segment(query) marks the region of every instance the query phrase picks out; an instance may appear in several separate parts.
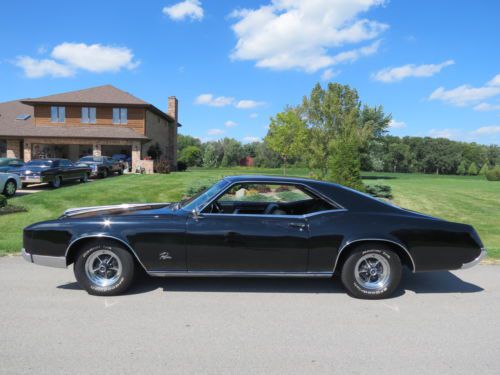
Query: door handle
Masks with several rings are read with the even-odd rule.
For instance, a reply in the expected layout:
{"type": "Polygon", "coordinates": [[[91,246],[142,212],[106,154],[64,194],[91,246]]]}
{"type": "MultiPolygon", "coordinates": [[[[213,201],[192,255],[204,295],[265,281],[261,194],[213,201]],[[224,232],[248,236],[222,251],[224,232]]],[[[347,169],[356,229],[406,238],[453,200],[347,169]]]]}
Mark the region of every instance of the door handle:
{"type": "Polygon", "coordinates": [[[293,223],[288,223],[289,227],[298,228],[302,231],[302,229],[303,231],[305,227],[306,229],[306,224],[304,223],[299,223],[291,222],[293,223]]]}

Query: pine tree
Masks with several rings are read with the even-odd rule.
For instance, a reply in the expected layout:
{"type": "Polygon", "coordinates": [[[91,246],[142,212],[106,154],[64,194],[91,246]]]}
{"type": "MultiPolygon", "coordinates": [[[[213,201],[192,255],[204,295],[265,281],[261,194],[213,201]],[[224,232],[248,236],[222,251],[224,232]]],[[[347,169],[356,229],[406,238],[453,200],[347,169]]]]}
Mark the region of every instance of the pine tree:
{"type": "Polygon", "coordinates": [[[480,170],[479,174],[482,175],[487,175],[485,174],[489,171],[489,167],[487,161],[486,164],[485,162],[480,170]]]}
{"type": "Polygon", "coordinates": [[[465,175],[467,173],[466,166],[466,161],[464,160],[462,160],[459,165],[456,172],[459,175],[465,175]]]}

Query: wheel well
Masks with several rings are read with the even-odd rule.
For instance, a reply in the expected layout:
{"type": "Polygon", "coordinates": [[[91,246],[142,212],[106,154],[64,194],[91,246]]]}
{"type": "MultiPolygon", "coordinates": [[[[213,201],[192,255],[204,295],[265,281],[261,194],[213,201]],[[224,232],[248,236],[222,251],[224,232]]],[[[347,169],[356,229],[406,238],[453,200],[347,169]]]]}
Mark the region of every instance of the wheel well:
{"type": "Polygon", "coordinates": [[[340,271],[344,263],[347,259],[350,254],[360,245],[372,244],[376,245],[378,244],[382,244],[389,247],[398,255],[400,259],[402,264],[412,271],[415,271],[412,259],[406,249],[399,245],[393,242],[386,240],[365,240],[361,241],[357,241],[353,242],[342,248],[337,260],[334,271],[340,271]]]}
{"type": "Polygon", "coordinates": [[[79,239],[74,242],[70,244],[69,248],[67,249],[66,260],[67,266],[75,262],[79,251],[85,246],[91,243],[96,243],[104,241],[108,243],[110,242],[115,244],[119,247],[125,250],[131,254],[135,262],[143,268],[146,269],[138,259],[134,251],[132,251],[129,245],[122,241],[114,238],[108,237],[87,237],[79,239]]]}
{"type": "Polygon", "coordinates": [[[8,178],[6,182],[4,183],[6,184],[11,181],[14,182],[14,183],[17,189],[17,183],[15,179],[13,178],[8,178]]]}

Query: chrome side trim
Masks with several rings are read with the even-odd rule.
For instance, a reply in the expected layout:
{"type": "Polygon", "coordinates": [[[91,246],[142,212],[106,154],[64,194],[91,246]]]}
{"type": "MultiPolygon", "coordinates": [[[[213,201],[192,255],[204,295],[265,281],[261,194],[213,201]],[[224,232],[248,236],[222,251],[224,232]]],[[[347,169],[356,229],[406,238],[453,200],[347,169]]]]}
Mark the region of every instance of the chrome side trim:
{"type": "Polygon", "coordinates": [[[323,277],[328,278],[333,276],[333,272],[263,272],[241,271],[146,271],[150,276],[165,277],[285,277],[308,278],[306,277],[318,278],[323,277]]]}
{"type": "Polygon", "coordinates": [[[80,214],[94,212],[105,211],[111,209],[126,209],[139,207],[144,206],[162,206],[170,204],[168,203],[139,203],[127,204],[122,204],[116,205],[94,206],[75,208],[71,208],[64,211],[63,216],[67,216],[69,217],[80,214]]]}
{"type": "Polygon", "coordinates": [[[64,257],[47,256],[43,255],[30,254],[23,248],[21,252],[24,259],[29,262],[39,265],[58,268],[67,268],[66,262],[66,258],[64,257]]]}
{"type": "Polygon", "coordinates": [[[477,258],[470,262],[466,263],[464,263],[460,269],[467,269],[472,267],[478,264],[481,260],[487,256],[487,252],[486,249],[482,248],[480,254],[477,258]]]}
{"type": "Polygon", "coordinates": [[[117,241],[121,243],[127,247],[133,254],[136,259],[146,272],[148,272],[146,268],[139,258],[137,254],[133,248],[125,241],[124,240],[117,237],[105,234],[95,234],[93,235],[89,235],[83,236],[73,240],[68,246],[65,252],[65,256],[64,257],[65,261],[66,261],[68,253],[72,246],[77,242],[81,240],[92,238],[109,238],[117,241]]]}
{"type": "Polygon", "coordinates": [[[335,271],[340,257],[343,250],[352,243],[364,241],[375,241],[392,243],[392,244],[396,245],[405,251],[409,257],[411,261],[412,265],[412,272],[416,272],[416,266],[413,258],[407,248],[402,245],[399,243],[391,240],[379,238],[361,238],[363,239],[359,239],[347,242],[339,251],[337,255],[337,257],[334,264],[333,271],[335,271]]]}
{"type": "Polygon", "coordinates": [[[300,215],[285,215],[263,214],[244,214],[236,213],[238,214],[216,213],[202,213],[201,216],[212,216],[235,217],[251,217],[280,218],[301,218],[305,219],[314,216],[322,214],[342,212],[346,212],[348,210],[341,208],[343,209],[339,209],[329,210],[320,211],[308,214],[300,215]]]}

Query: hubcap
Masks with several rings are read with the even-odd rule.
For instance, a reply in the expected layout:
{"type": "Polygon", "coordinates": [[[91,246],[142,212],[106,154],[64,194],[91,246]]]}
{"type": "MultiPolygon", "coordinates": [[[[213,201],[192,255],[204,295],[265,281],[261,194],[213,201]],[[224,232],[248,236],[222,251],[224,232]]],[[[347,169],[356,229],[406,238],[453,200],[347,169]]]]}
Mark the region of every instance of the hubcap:
{"type": "Polygon", "coordinates": [[[357,261],[355,268],[355,279],[364,288],[372,290],[379,290],[384,288],[389,284],[390,278],[390,265],[386,258],[379,254],[373,253],[364,255],[357,261]]]}
{"type": "Polygon", "coordinates": [[[85,271],[87,276],[91,282],[99,286],[104,287],[112,285],[121,277],[122,271],[122,265],[120,259],[112,252],[108,250],[98,250],[91,254],[87,259],[85,265],[85,271]]]}
{"type": "Polygon", "coordinates": [[[11,181],[9,182],[8,182],[6,187],[6,191],[8,195],[12,195],[15,194],[16,190],[16,185],[11,181]]]}

